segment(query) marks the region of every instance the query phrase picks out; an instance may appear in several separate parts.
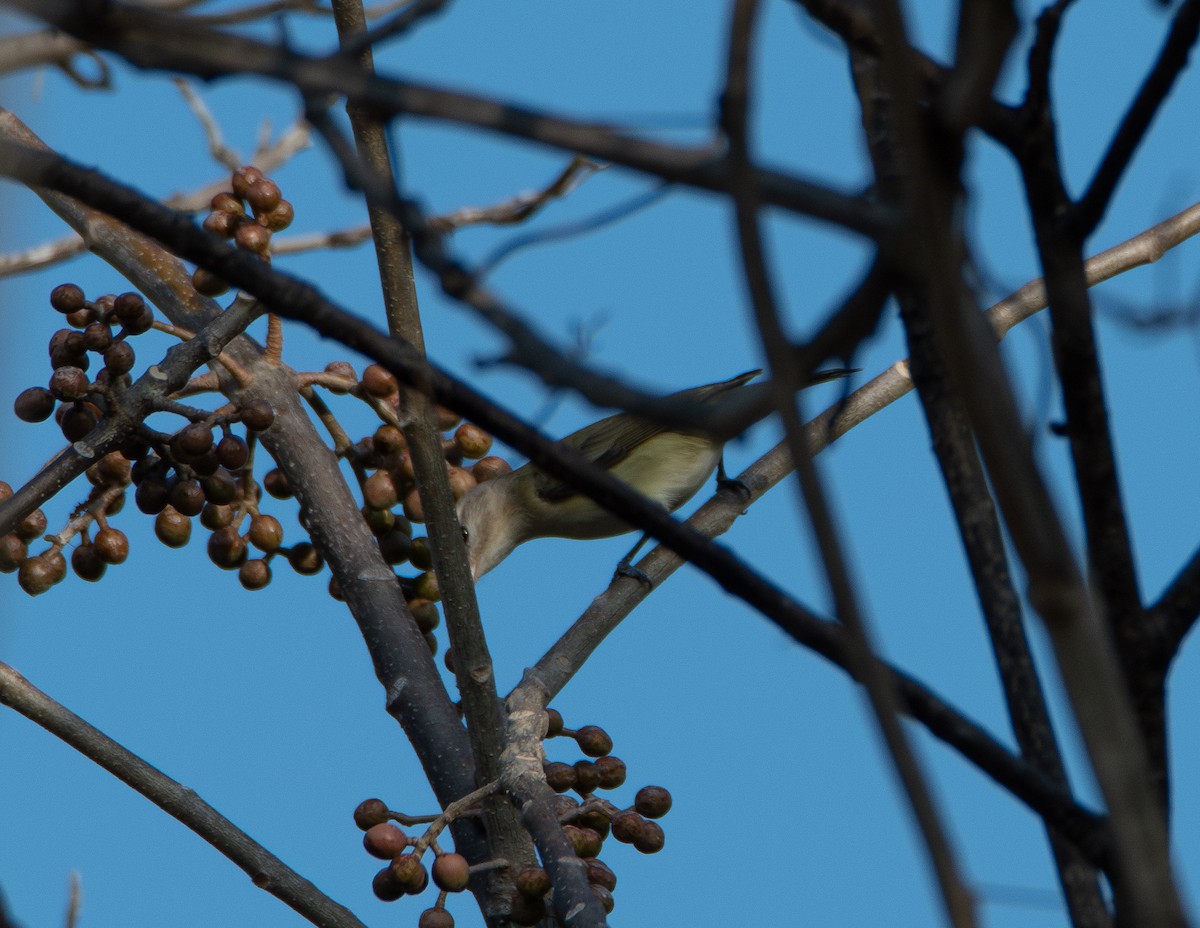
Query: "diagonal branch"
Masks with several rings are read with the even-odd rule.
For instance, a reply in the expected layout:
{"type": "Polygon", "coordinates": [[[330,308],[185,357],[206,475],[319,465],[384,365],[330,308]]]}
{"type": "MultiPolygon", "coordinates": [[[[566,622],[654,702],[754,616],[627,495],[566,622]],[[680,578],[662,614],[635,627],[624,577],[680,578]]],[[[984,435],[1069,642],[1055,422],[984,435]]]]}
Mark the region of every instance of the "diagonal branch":
{"type": "Polygon", "coordinates": [[[0,662],[0,701],[50,732],[140,793],[201,837],[250,876],[255,885],[275,896],[313,924],[325,928],[366,928],[352,913],[325,895],[205,802],[192,790],[181,785],[120,745],[35,687],[9,665],[0,662]]]}

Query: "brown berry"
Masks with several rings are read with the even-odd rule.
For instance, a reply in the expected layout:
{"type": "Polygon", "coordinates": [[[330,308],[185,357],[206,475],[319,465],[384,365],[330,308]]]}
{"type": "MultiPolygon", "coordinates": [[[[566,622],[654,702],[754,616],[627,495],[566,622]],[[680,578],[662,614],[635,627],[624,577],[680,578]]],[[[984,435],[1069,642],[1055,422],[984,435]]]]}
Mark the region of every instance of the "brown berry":
{"type": "Polygon", "coordinates": [[[440,586],[435,571],[429,570],[424,572],[416,578],[413,589],[417,597],[437,602],[441,600],[440,586]]]}
{"type": "Polygon", "coordinates": [[[140,511],[148,515],[156,515],[168,505],[170,497],[171,486],[166,479],[159,477],[145,477],[138,486],[135,496],[135,504],[140,511]]]}
{"type": "Polygon", "coordinates": [[[398,503],[397,491],[391,476],[386,470],[378,470],[369,476],[363,486],[363,498],[366,505],[375,509],[390,509],[398,503]]]}
{"type": "Polygon", "coordinates": [[[432,551],[427,537],[422,536],[412,539],[409,555],[409,560],[415,568],[422,570],[428,570],[432,568],[432,551]]]}
{"type": "Polygon", "coordinates": [[[353,815],[356,826],[365,831],[376,825],[388,822],[388,807],[381,799],[371,798],[360,803],[354,811],[353,815]]]}
{"type": "Polygon", "coordinates": [[[611,892],[615,889],[618,879],[609,866],[599,859],[589,858],[584,861],[587,867],[587,879],[591,884],[602,886],[611,892]]]}
{"type": "Polygon", "coordinates": [[[612,836],[618,841],[625,843],[633,843],[639,831],[640,827],[646,820],[634,811],[625,811],[616,815],[612,821],[612,836]]]}
{"type": "Polygon", "coordinates": [[[153,326],[154,320],[153,312],[149,306],[143,306],[141,313],[123,322],[122,327],[123,331],[129,335],[134,336],[138,335],[150,330],[153,326]]]}
{"type": "Polygon", "coordinates": [[[223,569],[235,569],[240,567],[247,557],[247,545],[245,539],[241,537],[236,528],[231,525],[218,530],[211,535],[208,541],[207,550],[210,560],[217,566],[223,569]]]}
{"type": "Polygon", "coordinates": [[[467,888],[470,876],[469,863],[465,857],[456,853],[444,853],[436,857],[432,866],[432,877],[437,888],[450,892],[460,892],[467,888]]]}
{"type": "Polygon", "coordinates": [[[395,879],[389,865],[376,873],[372,881],[372,890],[375,896],[382,901],[389,902],[399,900],[404,894],[404,890],[395,879]]]}
{"type": "Polygon", "coordinates": [[[590,757],[601,757],[611,752],[613,745],[611,737],[599,726],[587,725],[578,729],[575,735],[575,740],[584,754],[590,757]]]}
{"type": "Polygon", "coordinates": [[[515,884],[519,892],[526,896],[539,899],[551,890],[551,881],[549,875],[542,867],[525,868],[516,875],[515,884]]]}
{"type": "Polygon", "coordinates": [[[450,466],[448,472],[448,480],[455,500],[459,500],[478,485],[470,470],[455,466],[450,466]]]}
{"type": "Polygon", "coordinates": [[[225,293],[230,289],[228,283],[203,268],[196,268],[192,275],[192,283],[197,292],[207,297],[216,297],[225,293]]]}
{"type": "Polygon", "coordinates": [[[234,196],[244,199],[251,185],[264,179],[265,175],[260,169],[252,165],[248,165],[238,168],[231,177],[231,184],[234,196]]]}
{"type": "Polygon", "coordinates": [[[254,399],[241,407],[242,420],[246,427],[257,432],[265,431],[274,423],[275,413],[268,401],[261,399],[254,399]]]}
{"type": "Polygon", "coordinates": [[[446,432],[456,427],[462,420],[461,415],[443,406],[438,405],[436,411],[439,431],[446,432]]]}
{"type": "Polygon", "coordinates": [[[394,395],[398,392],[398,382],[392,374],[379,364],[370,364],[364,370],[361,381],[362,390],[368,394],[380,398],[384,398],[394,395]]]}
{"type": "Polygon", "coordinates": [[[169,504],[181,514],[188,517],[199,515],[206,504],[206,497],[199,480],[189,478],[177,481],[169,491],[169,504]]]}
{"type": "Polygon", "coordinates": [[[281,191],[277,184],[268,178],[264,177],[251,183],[242,196],[257,214],[268,212],[278,205],[281,200],[281,191]]]}
{"type": "Polygon", "coordinates": [[[270,567],[267,561],[263,559],[249,559],[244,562],[239,569],[238,578],[243,588],[252,591],[262,589],[270,583],[272,575],[270,567]]]}
{"type": "Polygon", "coordinates": [[[239,215],[245,215],[245,210],[240,198],[227,191],[221,191],[213,196],[210,202],[210,209],[214,211],[221,211],[228,212],[239,215]]]}
{"type": "Polygon", "coordinates": [[[249,459],[249,448],[246,442],[238,436],[230,434],[224,436],[218,444],[216,450],[220,465],[232,471],[242,469],[249,459]]]}
{"type": "Polygon", "coordinates": [[[103,560],[98,557],[93,546],[89,544],[82,544],[73,550],[71,557],[71,566],[73,571],[79,578],[89,582],[96,582],[100,580],[106,571],[107,565],[103,560]]]}
{"type": "Polygon", "coordinates": [[[548,707],[545,711],[547,716],[547,733],[546,737],[553,737],[558,736],[562,732],[564,725],[562,716],[556,709],[548,707]]]}
{"type": "Polygon", "coordinates": [[[649,821],[642,819],[632,843],[639,852],[646,854],[652,854],[661,851],[665,845],[665,834],[657,822],[649,821]]]}
{"type": "Polygon", "coordinates": [[[18,569],[20,565],[28,556],[28,548],[26,542],[13,533],[8,533],[0,537],[0,573],[10,573],[18,569]]]}
{"type": "Polygon", "coordinates": [[[222,468],[218,468],[213,474],[201,478],[200,483],[208,503],[215,505],[227,505],[233,503],[238,497],[238,488],[237,483],[230,472],[222,468]]]}
{"type": "Polygon", "coordinates": [[[264,255],[269,252],[271,235],[270,230],[256,223],[246,223],[238,226],[234,235],[234,241],[239,248],[255,254],[264,255]]]}
{"type": "Polygon", "coordinates": [[[591,890],[600,902],[606,914],[611,914],[615,906],[615,901],[611,892],[602,886],[591,884],[591,890]]]}
{"type": "Polygon", "coordinates": [[[114,374],[118,375],[127,373],[132,370],[135,362],[135,351],[127,341],[122,340],[113,343],[104,353],[104,360],[107,369],[114,374]]]}
{"type": "Polygon", "coordinates": [[[610,754],[599,758],[595,761],[594,765],[600,776],[599,788],[609,790],[617,788],[625,782],[627,773],[625,762],[610,754]]]}
{"type": "Polygon", "coordinates": [[[59,312],[65,314],[77,312],[83,309],[85,304],[85,295],[81,288],[72,283],[63,283],[52,289],[50,296],[50,305],[59,312]]]}
{"type": "Polygon", "coordinates": [[[672,797],[667,789],[657,786],[645,786],[638,791],[635,797],[634,809],[643,816],[653,819],[661,818],[669,811],[672,805],[672,797]]]}
{"type": "Polygon", "coordinates": [[[185,426],[173,436],[171,441],[172,449],[176,450],[186,457],[193,458],[202,455],[213,447],[213,438],[210,426],[197,422],[185,426]]]}
{"type": "Polygon", "coordinates": [[[497,456],[491,455],[482,458],[473,465],[471,469],[472,474],[479,484],[511,472],[513,467],[505,460],[497,456]]]}
{"type": "Polygon", "coordinates": [[[428,883],[428,874],[418,858],[414,854],[402,853],[393,858],[390,866],[397,883],[402,887],[406,893],[415,895],[420,893],[428,883]]]}
{"type": "Polygon", "coordinates": [[[493,441],[492,436],[487,431],[472,423],[464,423],[458,427],[455,433],[455,440],[461,450],[464,457],[468,459],[482,459],[490,449],[493,441]]]}
{"type": "Polygon", "coordinates": [[[234,516],[233,506],[207,503],[200,514],[200,521],[203,526],[211,531],[226,527],[232,523],[234,516]]]}
{"type": "MultiPolygon", "coordinates": [[[[338,378],[357,384],[358,380],[357,374],[354,368],[348,361],[332,361],[325,366],[324,371],[338,378]]],[[[336,394],[343,395],[353,387],[346,387],[329,385],[325,388],[336,394]]]]}
{"type": "Polygon", "coordinates": [[[123,325],[140,316],[146,307],[145,301],[141,295],[135,292],[126,292],[117,296],[113,303],[113,312],[123,325]]]}
{"type": "Polygon", "coordinates": [[[96,535],[92,544],[99,559],[110,565],[117,565],[122,563],[127,559],[129,552],[129,543],[124,533],[119,530],[108,527],[104,527],[96,535]]]}
{"type": "Polygon", "coordinates": [[[305,575],[312,575],[320,572],[324,565],[323,558],[314,546],[308,542],[300,542],[292,547],[287,554],[287,558],[292,568],[298,573],[305,575]]]}
{"type": "Polygon", "coordinates": [[[40,387],[30,387],[18,394],[14,402],[14,411],[17,417],[26,422],[38,422],[45,421],[53,414],[55,407],[55,399],[53,394],[47,389],[40,387]]]}
{"type": "Polygon", "coordinates": [[[61,407],[62,415],[60,423],[60,429],[67,440],[73,442],[83,439],[98,425],[99,419],[97,407],[90,403],[77,403],[61,407]]]}
{"type": "Polygon", "coordinates": [[[576,781],[573,788],[582,796],[590,794],[599,788],[600,776],[593,763],[586,760],[580,760],[573,765],[576,773],[576,781]]]}
{"type": "Polygon", "coordinates": [[[233,236],[243,221],[243,216],[223,210],[217,210],[209,214],[202,223],[204,229],[214,234],[227,239],[233,236]]]}
{"type": "Polygon", "coordinates": [[[418,928],[454,928],[455,922],[451,913],[444,908],[435,906],[427,909],[422,912],[418,920],[418,928]]]}
{"type": "Polygon", "coordinates": [[[252,518],[249,530],[249,541],[257,548],[266,553],[270,553],[278,549],[283,541],[283,529],[279,521],[272,516],[260,514],[252,518]]]}
{"type": "Polygon", "coordinates": [[[421,501],[419,493],[415,486],[404,496],[403,506],[403,510],[406,517],[412,522],[423,523],[424,519],[423,507],[421,501]]]}
{"type": "Polygon", "coordinates": [[[409,609],[422,633],[430,633],[440,625],[440,615],[437,606],[434,602],[416,597],[408,603],[409,609]]]}
{"type": "Polygon", "coordinates": [[[27,542],[36,539],[45,533],[48,523],[44,513],[40,508],[32,511],[14,528],[14,533],[22,540],[27,542]]]}
{"type": "Polygon", "coordinates": [[[286,476],[281,469],[275,468],[264,474],[263,485],[269,495],[279,499],[289,499],[294,495],[291,489],[286,476]]]}
{"type": "Polygon", "coordinates": [[[22,562],[18,570],[18,583],[27,594],[36,596],[48,591],[55,583],[53,566],[41,556],[27,558],[22,562]]]}
{"type": "Polygon", "coordinates": [[[272,232],[282,231],[290,226],[294,219],[294,207],[289,201],[281,199],[276,205],[265,213],[259,213],[259,222],[272,232]]]}
{"type": "Polygon", "coordinates": [[[408,560],[412,545],[412,541],[408,534],[398,529],[393,529],[379,536],[379,544],[381,553],[384,559],[388,564],[395,565],[401,564],[408,560]]]}
{"type": "Polygon", "coordinates": [[[49,390],[58,400],[74,400],[84,398],[92,387],[86,374],[81,368],[71,366],[57,368],[53,373],[49,381],[49,390]]]}
{"type": "Polygon", "coordinates": [[[156,536],[164,545],[173,548],[180,548],[186,546],[190,539],[192,527],[191,520],[171,506],[167,506],[156,516],[154,528],[156,536]]]}
{"type": "Polygon", "coordinates": [[[572,766],[561,762],[552,762],[545,764],[544,769],[547,784],[556,792],[562,793],[576,785],[576,771],[572,766]]]}

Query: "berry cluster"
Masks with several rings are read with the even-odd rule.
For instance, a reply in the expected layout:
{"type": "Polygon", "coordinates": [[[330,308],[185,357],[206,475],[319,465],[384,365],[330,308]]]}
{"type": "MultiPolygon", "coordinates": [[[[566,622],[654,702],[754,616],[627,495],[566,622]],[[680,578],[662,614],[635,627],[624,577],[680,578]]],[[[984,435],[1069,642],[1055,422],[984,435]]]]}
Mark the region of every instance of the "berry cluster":
{"type": "Polygon", "coordinates": [[[395,901],[406,895],[418,895],[427,887],[430,875],[440,891],[436,904],[422,913],[419,919],[419,928],[454,928],[454,918],[444,907],[448,893],[462,892],[468,886],[472,869],[465,857],[457,853],[444,851],[437,845],[437,835],[450,823],[446,816],[433,816],[420,819],[412,819],[390,810],[381,799],[367,799],[357,807],[354,814],[355,824],[364,831],[363,844],[368,853],[390,863],[375,874],[372,884],[374,895],[384,901],[395,901]],[[409,837],[393,820],[414,824],[431,821],[431,827],[419,838],[409,837]],[[433,850],[434,860],[428,871],[422,861],[425,850],[433,850]]]}
{"type": "MultiPolygon", "coordinates": [[[[551,761],[544,765],[545,780],[556,791],[556,810],[564,832],[586,867],[588,882],[607,912],[613,911],[616,874],[599,856],[608,837],[650,855],[664,849],[664,831],[656,821],[670,810],[673,799],[666,788],[648,785],[638,790],[632,805],[624,809],[594,794],[599,790],[613,790],[625,784],[626,764],[610,753],[614,742],[602,728],[590,724],[575,730],[565,728],[560,713],[548,708],[548,737],[572,738],[587,757],[572,764],[551,761]],[[573,790],[579,798],[564,794],[573,790]]],[[[390,810],[381,799],[368,799],[355,810],[355,823],[365,832],[364,847],[373,856],[391,861],[373,878],[373,893],[383,901],[394,901],[405,895],[419,895],[429,882],[420,854],[431,846],[436,854],[432,868],[433,881],[443,891],[435,907],[422,913],[421,928],[453,928],[453,918],[445,909],[446,893],[466,889],[471,869],[462,855],[442,853],[436,844],[436,834],[450,823],[445,815],[411,818],[390,810]],[[393,821],[408,823],[433,822],[429,832],[417,840],[408,836],[393,821]]],[[[511,900],[513,923],[523,926],[535,925],[546,917],[550,904],[551,878],[542,867],[523,869],[512,878],[517,889],[511,900]]]]}
{"type": "MultiPolygon", "coordinates": [[[[216,390],[217,381],[209,374],[192,380],[183,394],[163,398],[157,408],[187,420],[176,433],[163,433],[140,424],[119,447],[87,470],[94,489],[44,551],[31,557],[28,544],[47,533],[47,516],[38,509],[0,541],[0,571],[17,571],[21,587],[31,594],[43,593],[66,576],[68,543],[79,536],[69,561],[78,577],[94,581],[129,555],[128,539],[107,521],[123,507],[127,487],[133,484],[136,508],[155,518],[155,535],[170,548],[188,544],[196,517],[208,532],[207,554],[215,566],[236,571],[243,586],[254,591],[270,584],[272,561],[282,555],[298,574],[317,574],[323,567],[323,557],[307,539],[284,547],[281,521],[260,509],[264,494],[285,501],[295,494],[285,474],[277,468],[266,471],[260,486],[254,475],[256,435],[272,426],[275,412],[262,399],[209,411],[182,404],[178,397],[216,390]]],[[[295,374],[296,388],[303,392],[318,386],[336,395],[352,395],[372,408],[383,424],[355,443],[333,423],[335,449],[353,468],[363,496],[362,516],[376,538],[384,560],[395,568],[409,561],[420,574],[398,578],[419,625],[435,653],[439,590],[427,538],[413,538],[413,523],[424,519],[406,439],[399,427],[403,392],[395,378],[380,365],[368,365],[360,379],[349,362],[333,361],[320,372],[295,374]]],[[[88,300],[80,286],[64,283],[53,290],[49,303],[71,326],[53,333],[49,346],[52,371],[47,387],[32,386],[15,398],[15,413],[26,422],[40,422],[54,416],[65,438],[77,442],[94,430],[131,383],[136,359],[130,338],[156,328],[185,339],[192,333],[158,322],[140,294],[126,293],[88,300]],[[92,379],[88,373],[96,360],[104,364],[92,379]]],[[[234,172],[229,190],[214,195],[204,228],[269,261],[271,234],[290,225],[294,213],[276,183],[252,166],[234,172]]],[[[479,482],[512,470],[502,458],[487,455],[493,439],[483,430],[439,408],[448,480],[457,499],[479,482]]],[[[192,277],[197,290],[213,296],[227,288],[201,268],[192,277]]],[[[281,350],[282,336],[278,317],[268,316],[268,352],[281,350]]],[[[12,496],[12,488],[0,482],[0,503],[12,496]]],[[[341,598],[336,582],[330,580],[330,595],[341,598]]]]}
{"type": "MultiPolygon", "coordinates": [[[[294,218],[293,204],[283,198],[279,186],[254,166],[245,166],[233,173],[231,180],[231,190],[219,192],[211,199],[210,212],[202,224],[206,230],[231,240],[240,248],[269,261],[272,234],[290,226],[294,218]]],[[[219,296],[228,290],[227,284],[206,270],[199,268],[193,273],[193,284],[199,293],[212,297],[219,296]]]]}

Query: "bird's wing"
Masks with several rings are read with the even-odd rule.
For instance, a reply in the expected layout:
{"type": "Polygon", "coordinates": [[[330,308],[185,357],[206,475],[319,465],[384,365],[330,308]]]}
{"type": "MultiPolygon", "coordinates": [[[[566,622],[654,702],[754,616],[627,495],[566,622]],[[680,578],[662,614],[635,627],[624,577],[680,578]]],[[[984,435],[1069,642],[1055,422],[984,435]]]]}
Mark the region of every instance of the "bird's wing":
{"type": "MultiPolygon", "coordinates": [[[[572,446],[593,463],[607,470],[614,468],[640,446],[667,430],[668,426],[628,413],[619,413],[587,426],[560,440],[565,444],[572,446]]],[[[725,381],[679,391],[668,398],[689,397],[699,403],[711,402],[721,395],[739,388],[762,372],[755,369],[725,381]]],[[[579,492],[564,482],[547,474],[534,467],[533,484],[538,497],[547,502],[559,501],[575,495],[579,492]]]]}
{"type": "MultiPolygon", "coordinates": [[[[572,446],[591,462],[604,469],[611,470],[637,448],[665,430],[666,426],[626,413],[621,413],[596,422],[562,439],[562,443],[572,446]]],[[[534,488],[538,497],[547,502],[559,501],[575,495],[579,492],[565,482],[534,468],[534,488]]]]}

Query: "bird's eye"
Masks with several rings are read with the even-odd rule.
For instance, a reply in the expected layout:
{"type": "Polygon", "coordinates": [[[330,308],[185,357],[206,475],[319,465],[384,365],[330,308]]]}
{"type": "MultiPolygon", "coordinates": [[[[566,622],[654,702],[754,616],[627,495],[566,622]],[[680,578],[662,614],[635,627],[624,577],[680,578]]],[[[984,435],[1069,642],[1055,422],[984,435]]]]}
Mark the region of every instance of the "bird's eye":
{"type": "Polygon", "coordinates": [[[462,537],[464,542],[469,540],[469,529],[465,526],[461,526],[462,537]]]}

